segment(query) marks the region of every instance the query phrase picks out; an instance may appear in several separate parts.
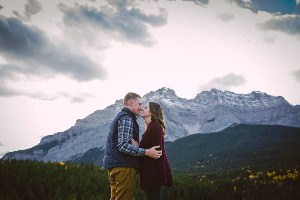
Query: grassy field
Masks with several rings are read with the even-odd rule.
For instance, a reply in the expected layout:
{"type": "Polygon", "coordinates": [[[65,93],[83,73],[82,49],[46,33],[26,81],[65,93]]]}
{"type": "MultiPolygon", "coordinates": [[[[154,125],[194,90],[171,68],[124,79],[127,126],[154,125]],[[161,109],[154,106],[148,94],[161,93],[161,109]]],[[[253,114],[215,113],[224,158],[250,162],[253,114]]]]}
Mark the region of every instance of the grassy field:
{"type": "MultiPolygon", "coordinates": [[[[107,176],[107,172],[98,167],[92,165],[55,163],[44,163],[28,161],[0,161],[0,200],[75,200],[90,200],[109,199],[109,185],[107,176]]],[[[300,187],[299,166],[285,168],[252,168],[248,167],[232,170],[228,170],[197,174],[173,174],[174,182],[174,187],[170,188],[164,188],[163,195],[165,200],[188,199],[186,200],[199,199],[265,199],[300,199],[300,187]]],[[[145,199],[145,193],[138,188],[138,177],[135,184],[134,199],[141,200],[145,199]]]]}

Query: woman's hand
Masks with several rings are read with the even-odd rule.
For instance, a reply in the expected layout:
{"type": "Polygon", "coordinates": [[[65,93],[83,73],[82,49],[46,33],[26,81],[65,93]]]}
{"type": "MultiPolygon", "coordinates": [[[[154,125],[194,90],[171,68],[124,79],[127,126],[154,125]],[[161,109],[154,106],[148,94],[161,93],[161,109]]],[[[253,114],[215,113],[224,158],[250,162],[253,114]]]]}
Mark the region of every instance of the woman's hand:
{"type": "Polygon", "coordinates": [[[138,142],[133,139],[131,141],[134,146],[139,147],[139,146],[138,142]]]}

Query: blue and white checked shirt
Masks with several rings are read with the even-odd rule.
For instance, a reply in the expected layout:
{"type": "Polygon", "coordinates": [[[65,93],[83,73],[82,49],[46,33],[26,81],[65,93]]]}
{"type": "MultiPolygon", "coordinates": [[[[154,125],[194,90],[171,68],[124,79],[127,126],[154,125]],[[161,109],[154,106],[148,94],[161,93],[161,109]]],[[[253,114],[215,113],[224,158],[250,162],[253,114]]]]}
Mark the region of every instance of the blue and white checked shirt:
{"type": "Polygon", "coordinates": [[[133,137],[133,123],[132,118],[127,115],[125,115],[118,120],[118,145],[119,151],[129,154],[133,156],[144,156],[145,154],[145,149],[134,146],[131,142],[131,141],[133,137]]]}

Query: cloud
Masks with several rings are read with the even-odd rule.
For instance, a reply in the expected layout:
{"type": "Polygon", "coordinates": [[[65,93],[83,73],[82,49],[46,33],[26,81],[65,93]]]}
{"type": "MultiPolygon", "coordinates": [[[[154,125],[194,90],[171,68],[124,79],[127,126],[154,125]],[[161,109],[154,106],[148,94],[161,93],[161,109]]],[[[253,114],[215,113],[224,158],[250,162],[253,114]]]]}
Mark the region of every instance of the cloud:
{"type": "MultiPolygon", "coordinates": [[[[46,94],[40,91],[25,91],[13,86],[14,81],[27,80],[38,80],[51,79],[57,76],[64,76],[80,82],[95,80],[104,80],[107,76],[106,70],[99,64],[89,58],[88,55],[84,55],[78,48],[73,48],[64,41],[48,37],[45,31],[29,23],[32,15],[36,14],[43,9],[36,0],[28,0],[25,6],[24,16],[15,10],[14,13],[17,17],[7,17],[0,15],[0,53],[4,62],[0,63],[0,96],[8,97],[17,96],[25,96],[38,99],[50,101],[63,98],[75,103],[84,102],[86,98],[92,95],[84,95],[59,92],[55,92],[55,94],[46,94]]],[[[93,36],[98,39],[105,42],[112,39],[149,46],[153,45],[154,41],[149,32],[149,28],[163,26],[167,21],[167,13],[165,9],[159,9],[157,14],[147,14],[143,11],[135,7],[134,1],[109,0],[108,5],[97,8],[86,6],[81,6],[77,4],[73,7],[69,7],[62,4],[57,5],[59,9],[63,14],[63,21],[70,34],[71,30],[81,32],[81,37],[76,39],[77,41],[90,39],[93,36]],[[105,39],[100,37],[105,35],[105,39]]],[[[73,38],[68,41],[73,43],[73,38]]],[[[67,35],[71,39],[72,35],[67,35]]],[[[78,44],[73,46],[80,47],[78,44]]]]}
{"type": "Polygon", "coordinates": [[[296,16],[295,15],[291,16],[277,16],[272,19],[265,22],[265,23],[259,24],[256,26],[260,29],[264,31],[278,31],[291,35],[300,35],[300,16],[296,16]]]}
{"type": "Polygon", "coordinates": [[[209,4],[209,0],[191,0],[197,5],[204,6],[208,4],[209,4]]]}
{"type": "Polygon", "coordinates": [[[228,74],[222,77],[215,78],[209,81],[207,84],[200,87],[199,91],[208,90],[215,88],[221,90],[230,90],[231,87],[236,87],[244,84],[245,82],[246,84],[246,80],[243,76],[234,74],[235,73],[230,73],[232,74],[228,74]]]}
{"type": "Polygon", "coordinates": [[[80,93],[76,94],[76,95],[64,92],[57,92],[54,94],[47,94],[41,91],[33,91],[35,92],[29,91],[19,90],[8,86],[4,83],[3,82],[1,83],[0,81],[0,96],[7,97],[20,96],[24,96],[36,99],[47,101],[53,101],[59,99],[66,99],[72,103],[81,103],[85,102],[87,98],[93,97],[93,95],[86,93],[80,93]]]}
{"type": "Polygon", "coordinates": [[[31,19],[32,14],[33,15],[36,15],[38,13],[42,10],[42,6],[41,6],[40,2],[39,2],[36,0],[28,0],[27,4],[25,6],[25,13],[24,11],[25,16],[27,19],[31,19]]]}
{"type": "Polygon", "coordinates": [[[244,8],[249,9],[255,13],[258,13],[258,11],[264,11],[269,13],[280,14],[282,15],[287,14],[293,14],[300,13],[299,4],[297,5],[296,1],[294,0],[267,0],[269,1],[263,0],[230,0],[228,1],[233,2],[236,4],[240,7],[244,8]]]}
{"type": "Polygon", "coordinates": [[[42,11],[42,7],[41,3],[36,0],[27,0],[29,1],[25,4],[25,8],[24,15],[23,17],[18,11],[13,11],[14,14],[20,19],[24,21],[30,21],[32,16],[32,15],[36,15],[37,14],[41,11],[42,11]]]}
{"type": "Polygon", "coordinates": [[[19,92],[12,88],[6,86],[4,82],[0,82],[0,96],[10,97],[13,96],[17,96],[19,92]]]}
{"type": "Polygon", "coordinates": [[[75,49],[69,49],[67,45],[62,42],[55,44],[55,41],[50,41],[45,32],[34,26],[27,25],[15,18],[7,18],[3,16],[0,16],[0,52],[5,59],[9,61],[10,64],[0,65],[0,74],[5,74],[6,78],[2,75],[0,77],[2,80],[11,78],[17,75],[33,76],[52,77],[58,74],[69,77],[78,81],[89,81],[95,79],[99,79],[101,80],[106,78],[106,72],[103,68],[75,49]]]}
{"type": "Polygon", "coordinates": [[[77,95],[70,94],[65,92],[62,92],[58,94],[60,95],[60,96],[67,99],[72,103],[81,103],[85,102],[87,98],[93,97],[93,95],[86,93],[80,93],[77,95]]]}
{"type": "Polygon", "coordinates": [[[263,38],[266,43],[274,43],[275,39],[275,38],[269,35],[264,35],[263,38]]]}
{"type": "Polygon", "coordinates": [[[293,78],[298,82],[300,83],[300,69],[298,70],[297,70],[293,72],[292,73],[293,78]]]}
{"type": "Polygon", "coordinates": [[[224,22],[226,22],[230,21],[234,19],[234,15],[230,13],[217,13],[216,15],[216,19],[220,20],[224,22]]]}
{"type": "Polygon", "coordinates": [[[52,41],[47,37],[46,33],[36,27],[25,24],[17,18],[7,18],[0,15],[0,54],[4,60],[4,64],[0,64],[0,96],[8,97],[17,96],[26,96],[32,98],[50,101],[62,98],[67,99],[74,103],[84,102],[86,98],[90,97],[91,95],[72,94],[60,92],[56,92],[56,94],[48,94],[38,91],[26,91],[8,86],[8,83],[13,83],[21,80],[42,79],[49,79],[59,75],[67,77],[80,82],[89,81],[96,79],[101,80],[106,79],[106,72],[101,65],[97,64],[84,55],[78,50],[69,48],[64,42],[56,41],[52,41]]]}
{"type": "Polygon", "coordinates": [[[84,35],[93,33],[96,34],[95,29],[99,32],[103,33],[111,39],[111,38],[130,43],[139,44],[146,46],[150,46],[154,44],[154,41],[149,32],[148,28],[149,26],[158,27],[166,24],[167,20],[167,13],[165,9],[161,8],[159,11],[158,15],[150,14],[145,14],[142,10],[135,8],[132,1],[120,1],[108,1],[109,5],[103,6],[99,9],[92,7],[75,4],[75,6],[71,8],[61,3],[58,6],[59,10],[63,13],[63,21],[66,26],[74,31],[80,32],[85,39],[84,35]]]}
{"type": "Polygon", "coordinates": [[[17,11],[13,11],[12,13],[19,19],[22,21],[28,21],[28,19],[27,19],[17,11]]]}
{"type": "Polygon", "coordinates": [[[0,146],[5,146],[1,143],[0,141],[0,146]]]}

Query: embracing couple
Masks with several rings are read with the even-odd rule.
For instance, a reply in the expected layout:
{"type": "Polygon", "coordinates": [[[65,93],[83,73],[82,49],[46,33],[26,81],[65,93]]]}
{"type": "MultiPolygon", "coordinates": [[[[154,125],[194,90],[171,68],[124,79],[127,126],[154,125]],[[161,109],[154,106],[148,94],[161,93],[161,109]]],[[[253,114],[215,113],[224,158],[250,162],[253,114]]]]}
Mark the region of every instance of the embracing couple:
{"type": "Polygon", "coordinates": [[[143,109],[141,96],[135,93],[128,93],[124,98],[124,107],[116,116],[111,125],[107,140],[103,163],[103,168],[108,170],[108,174],[110,183],[111,195],[111,200],[132,200],[135,178],[136,174],[139,174],[140,178],[140,186],[142,190],[145,190],[148,200],[162,200],[162,184],[169,187],[173,186],[171,170],[168,161],[164,145],[164,137],[166,133],[163,117],[163,112],[161,107],[158,103],[152,102],[148,102],[143,109]],[[139,126],[136,120],[140,113],[146,124],[146,129],[140,142],[139,138],[139,126]]]}

